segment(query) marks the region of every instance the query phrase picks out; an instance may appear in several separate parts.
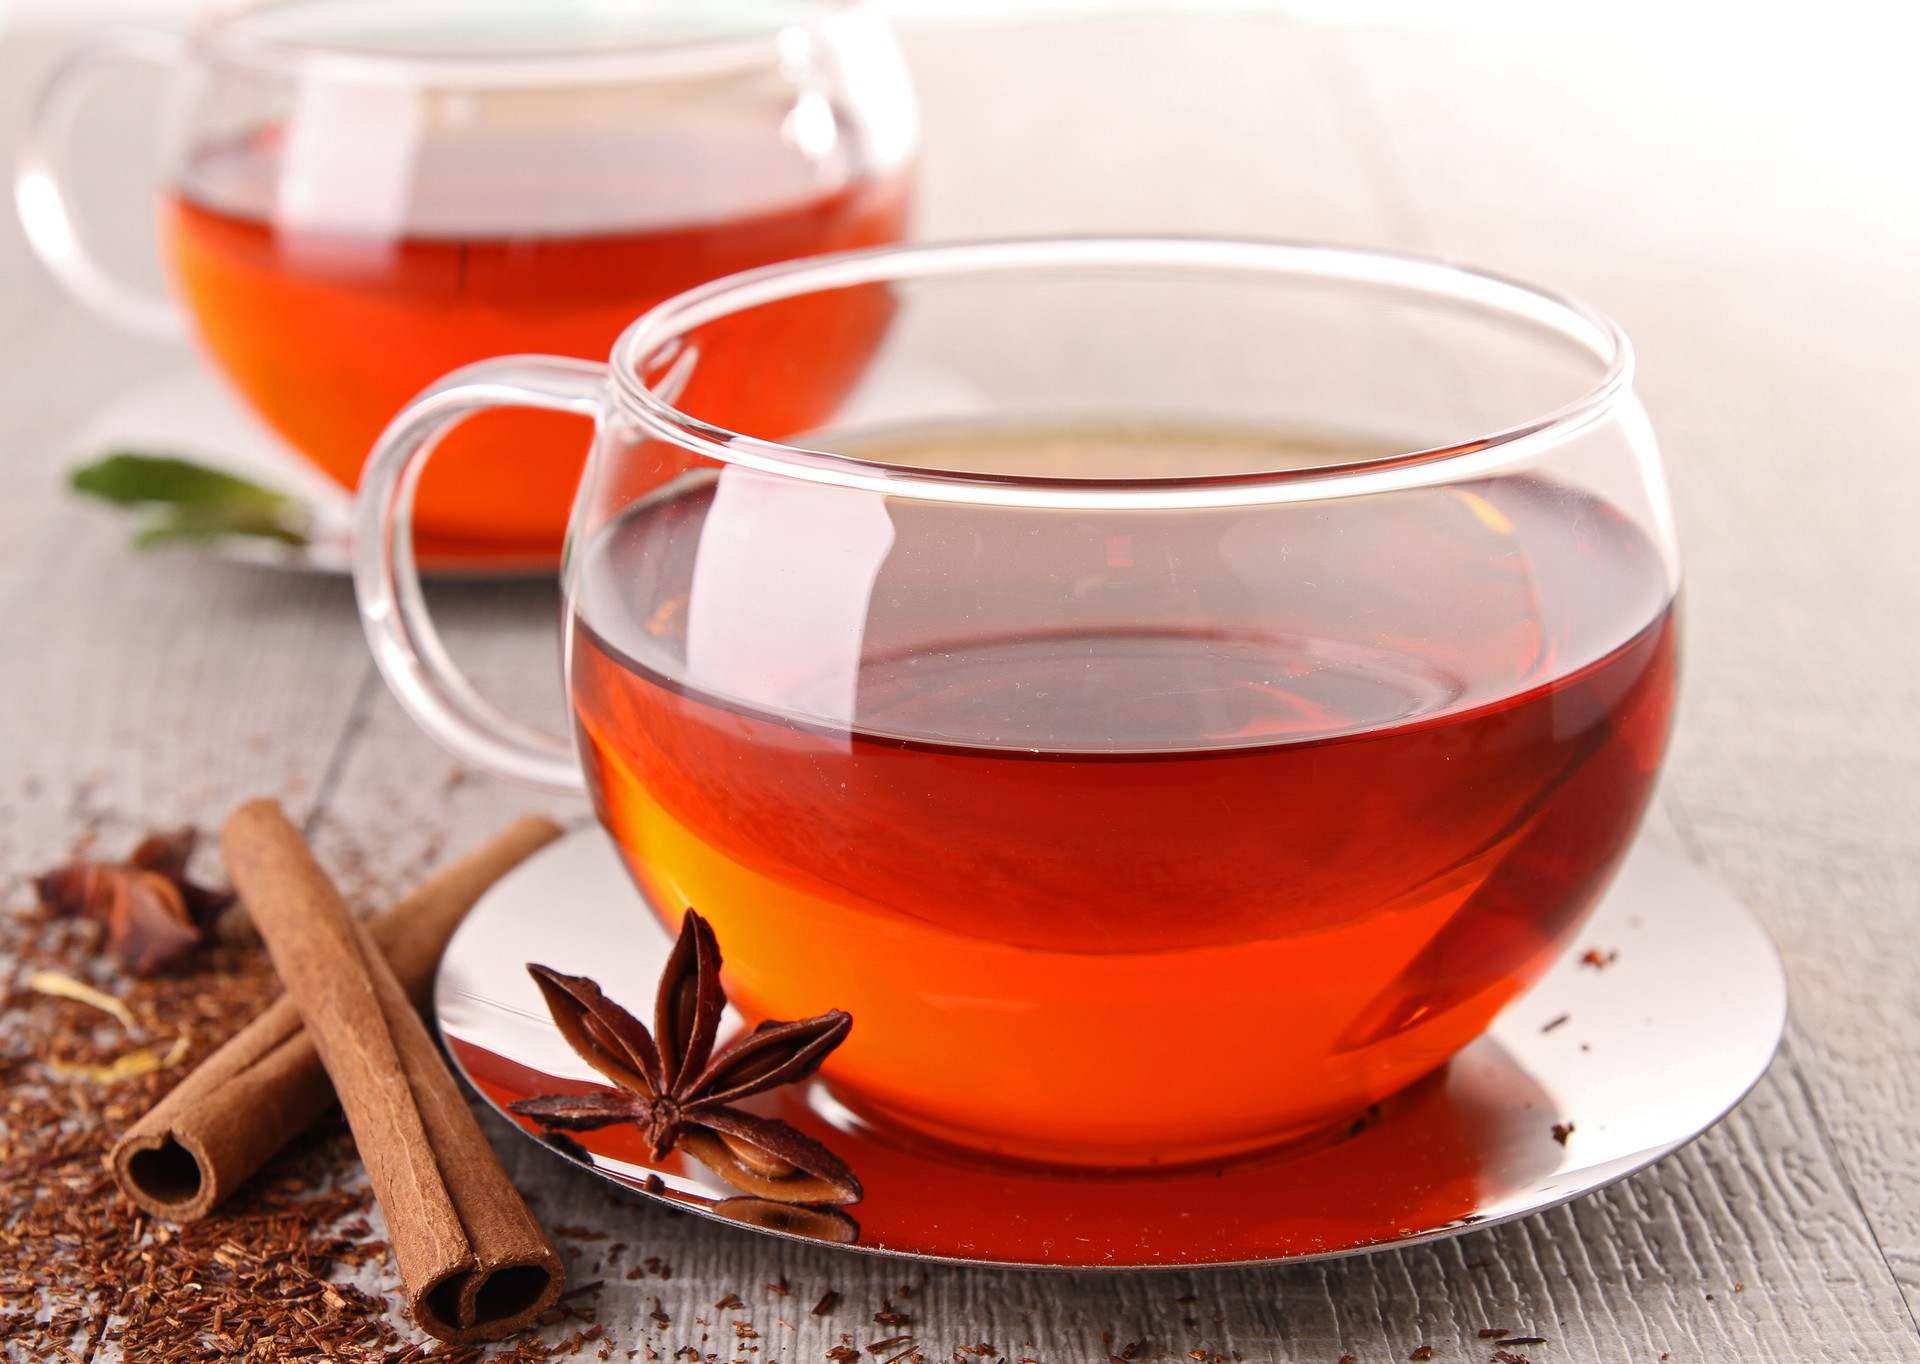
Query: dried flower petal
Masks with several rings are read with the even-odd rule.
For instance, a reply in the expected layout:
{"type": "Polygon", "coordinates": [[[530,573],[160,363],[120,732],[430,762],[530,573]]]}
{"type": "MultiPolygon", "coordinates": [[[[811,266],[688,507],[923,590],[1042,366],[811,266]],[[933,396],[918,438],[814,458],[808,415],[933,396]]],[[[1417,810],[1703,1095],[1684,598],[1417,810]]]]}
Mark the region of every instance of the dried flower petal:
{"type": "Polygon", "coordinates": [[[105,1064],[75,1064],[52,1060],[45,1063],[54,1074],[66,1079],[78,1079],[101,1085],[108,1085],[176,1066],[184,1060],[190,1047],[190,1036],[184,1032],[162,1051],[158,1044],[132,1050],[105,1064]]]}
{"type": "Polygon", "coordinates": [[[27,990],[48,996],[66,999],[86,1004],[118,1020],[130,1037],[140,1039],[143,1033],[131,1011],[123,1000],[86,984],[62,972],[43,969],[32,973],[25,982],[27,990]]]}

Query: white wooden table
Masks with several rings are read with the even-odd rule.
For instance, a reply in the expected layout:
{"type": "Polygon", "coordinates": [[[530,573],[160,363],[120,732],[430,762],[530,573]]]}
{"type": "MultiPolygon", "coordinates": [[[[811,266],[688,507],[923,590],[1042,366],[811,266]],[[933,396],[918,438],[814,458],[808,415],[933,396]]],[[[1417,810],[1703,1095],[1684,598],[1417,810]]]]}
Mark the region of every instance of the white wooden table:
{"type": "MultiPolygon", "coordinates": [[[[1128,1340],[1178,1360],[1194,1349],[1260,1360],[1393,1361],[1428,1343],[1436,1360],[1487,1360],[1490,1323],[1550,1338],[1538,1361],[1920,1360],[1911,1300],[1920,1290],[1920,719],[1920,562],[1910,546],[1920,519],[1920,201],[1913,184],[1911,80],[1876,35],[1805,32],[1323,29],[1270,19],[1142,18],[911,33],[928,118],[922,234],[1151,229],[1333,238],[1429,251],[1551,282],[1611,311],[1640,345],[1642,387],[1669,452],[1688,567],[1687,693],[1657,824],[1753,903],[1789,959],[1795,1010],[1786,1049],[1766,1080],[1726,1123],[1667,1162],[1573,1206],[1428,1248],[1279,1270],[1094,1277],[937,1269],[909,1301],[929,1358],[975,1340],[1039,1361],[1099,1360],[1128,1340]]],[[[87,317],[40,274],[9,216],[0,227],[0,869],[12,877],[52,862],[88,811],[118,831],[215,818],[238,797],[275,792],[301,812],[351,888],[377,894],[537,801],[459,772],[402,718],[370,667],[346,582],[248,569],[186,553],[133,558],[124,526],[59,491],[62,438],[109,396],[183,364],[182,353],[124,339],[87,317]]],[[[671,1281],[609,1279],[598,1308],[620,1350],[683,1344],[646,1321],[653,1295],[683,1324],[734,1290],[762,1328],[762,1359],[819,1359],[841,1330],[891,1332],[805,1313],[828,1286],[858,1306],[913,1280],[900,1265],[778,1243],[628,1202],[495,1127],[511,1169],[551,1224],[620,1222],[620,1236],[673,1263],[671,1281]],[[786,1276],[791,1300],[759,1287],[786,1276]]],[[[553,591],[523,585],[436,588],[434,605],[456,651],[495,697],[533,717],[558,715],[553,591]]],[[[45,63],[71,35],[19,32],[0,39],[0,134],[10,134],[45,63]]]]}

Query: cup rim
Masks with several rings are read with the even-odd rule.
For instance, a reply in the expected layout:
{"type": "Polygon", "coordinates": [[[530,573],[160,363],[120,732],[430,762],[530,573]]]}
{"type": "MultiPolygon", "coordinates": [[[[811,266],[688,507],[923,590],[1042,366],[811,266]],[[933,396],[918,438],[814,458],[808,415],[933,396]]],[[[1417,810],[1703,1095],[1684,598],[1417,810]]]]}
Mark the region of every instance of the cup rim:
{"type": "Polygon", "coordinates": [[[303,41],[262,31],[264,18],[296,9],[325,7],[339,0],[268,0],[213,14],[193,32],[196,45],[219,59],[252,68],[285,72],[345,83],[492,87],[599,82],[695,76],[763,64],[783,57],[783,34],[865,7],[870,0],[788,0],[795,12],[791,19],[744,30],[659,42],[492,55],[446,51],[390,51],[317,41],[303,41]]]}
{"type": "Polygon", "coordinates": [[[799,259],[736,273],[690,289],[657,305],[629,325],[612,348],[611,369],[618,406],[653,435],[718,462],[845,488],[938,501],[1084,509],[1205,507],[1317,500],[1485,477],[1526,460],[1609,418],[1631,396],[1635,356],[1625,332],[1605,314],[1569,296],[1511,277],[1409,253],[1316,242],[1187,236],[1115,236],[1042,237],[886,246],[799,259]],[[640,379],[642,362],[670,365],[677,340],[698,326],[745,309],[830,288],[957,275],[1086,269],[1253,274],[1360,285],[1478,307],[1489,314],[1526,322],[1577,343],[1605,367],[1587,392],[1539,415],[1473,439],[1338,465],[1266,472],[1094,480],[1051,475],[989,474],[900,465],[757,438],[707,423],[679,410],[640,379]]]}

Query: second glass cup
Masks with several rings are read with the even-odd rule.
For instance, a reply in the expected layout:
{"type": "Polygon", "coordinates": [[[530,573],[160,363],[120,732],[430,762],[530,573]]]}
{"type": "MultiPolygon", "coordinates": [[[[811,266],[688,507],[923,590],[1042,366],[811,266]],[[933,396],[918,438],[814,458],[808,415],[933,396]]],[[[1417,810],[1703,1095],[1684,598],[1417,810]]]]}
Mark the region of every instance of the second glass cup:
{"type": "Polygon", "coordinates": [[[846,1008],[855,1027],[822,1073],[846,1104],[873,1121],[1002,1158],[1104,1168],[1214,1160],[1346,1122],[1451,1058],[1564,949],[1631,840],[1664,753],[1675,680],[1677,567],[1663,477],[1618,329],[1584,308],[1499,278],[1396,255],[1242,241],[1086,239],[879,250],[761,269],[689,292],[635,322],[604,365],[521,357],[468,368],[421,397],[381,439],[357,508],[356,577],[375,658],[413,716],[463,758],[510,778],[590,794],[647,898],[671,922],[691,904],[716,926],[735,998],[753,1014],[787,1018],[846,1008]],[[564,568],[571,744],[502,717],[453,672],[425,614],[410,554],[411,491],[434,439],[469,413],[505,403],[564,409],[598,420],[564,568]],[[766,423],[750,375],[783,382],[838,362],[825,317],[881,317],[887,334],[852,399],[800,439],[766,423]]]}
{"type": "MultiPolygon", "coordinates": [[[[543,0],[285,0],[217,19],[186,37],[116,30],[74,55],[49,83],[19,175],[19,200],[31,241],[80,298],[148,332],[183,329],[171,306],[126,291],[82,251],[55,166],[57,143],[92,73],[112,58],[161,61],[173,74],[160,235],[172,285],[207,356],[282,437],[348,489],[380,429],[419,391],[452,367],[508,351],[599,357],[639,311],[704,280],[772,261],[899,240],[918,125],[910,84],[890,30],[860,0],[543,0]]],[[[587,437],[579,425],[549,414],[496,414],[455,437],[421,493],[417,519],[423,555],[481,561],[556,556],[587,437]]],[[[883,321],[860,315],[837,327],[842,362],[811,367],[807,385],[768,386],[762,418],[769,429],[805,430],[837,404],[883,321]]]]}

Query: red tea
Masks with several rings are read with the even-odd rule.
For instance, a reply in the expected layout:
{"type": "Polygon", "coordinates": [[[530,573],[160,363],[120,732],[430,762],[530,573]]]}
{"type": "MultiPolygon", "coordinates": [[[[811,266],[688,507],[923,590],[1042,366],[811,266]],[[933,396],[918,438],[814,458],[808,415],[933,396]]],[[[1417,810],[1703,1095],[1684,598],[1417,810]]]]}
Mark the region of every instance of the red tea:
{"type": "MultiPolygon", "coordinates": [[[[537,352],[603,360],[622,328],[655,303],[707,279],[781,259],[896,241],[903,231],[907,197],[902,177],[821,176],[768,128],[692,123],[649,145],[640,131],[594,144],[573,133],[535,149],[472,138],[432,141],[420,150],[415,187],[381,227],[377,172],[367,170],[367,194],[306,223],[279,210],[298,189],[286,183],[284,138],[276,131],[197,155],[162,217],[173,279],[213,360],[279,434],[349,488],[380,431],[410,398],[457,366],[503,354],[537,352]]],[[[426,471],[415,517],[420,544],[429,554],[550,556],[557,552],[591,431],[584,418],[520,411],[482,414],[451,435],[426,471]]],[[[813,303],[836,348],[797,370],[762,377],[756,405],[738,414],[758,431],[799,431],[824,419],[857,378],[891,313],[883,292],[842,291],[813,303]]]]}
{"type": "Polygon", "coordinates": [[[1530,475],[1327,503],[1169,513],[998,510],[895,499],[864,513],[885,523],[869,543],[819,518],[821,570],[751,521],[782,481],[731,469],[613,522],[586,546],[577,577],[570,674],[582,745],[602,816],[661,912],[694,904],[716,924],[735,999],[772,1017],[847,1008],[856,1025],[825,1073],[854,1109],[962,1145],[1026,1159],[1101,1164],[1189,1161],[1247,1149],[1350,1117],[1435,1067],[1477,1034],[1564,946],[1633,835],[1664,747],[1676,674],[1670,581],[1659,551],[1631,522],[1588,494],[1530,475]],[[766,556],[760,590],[740,566],[743,541],[766,556]]]}

